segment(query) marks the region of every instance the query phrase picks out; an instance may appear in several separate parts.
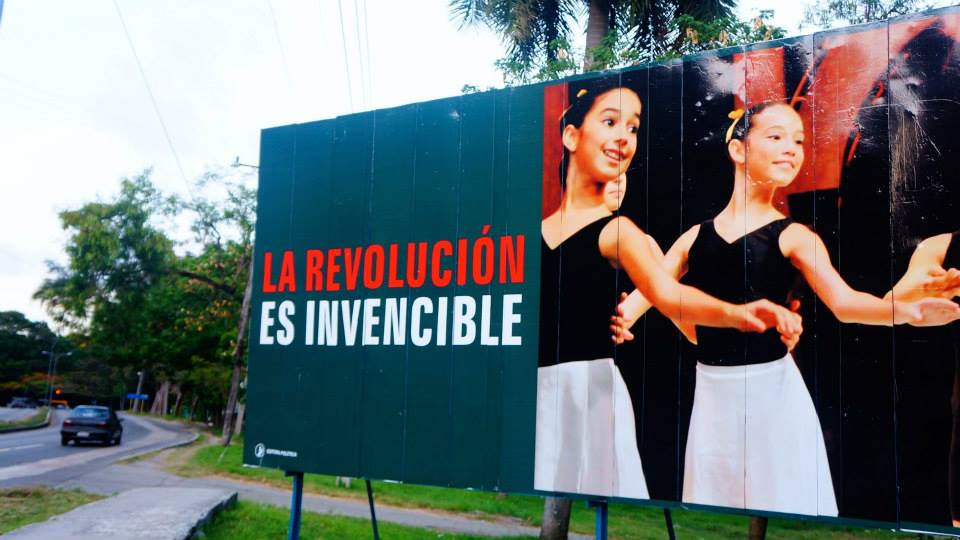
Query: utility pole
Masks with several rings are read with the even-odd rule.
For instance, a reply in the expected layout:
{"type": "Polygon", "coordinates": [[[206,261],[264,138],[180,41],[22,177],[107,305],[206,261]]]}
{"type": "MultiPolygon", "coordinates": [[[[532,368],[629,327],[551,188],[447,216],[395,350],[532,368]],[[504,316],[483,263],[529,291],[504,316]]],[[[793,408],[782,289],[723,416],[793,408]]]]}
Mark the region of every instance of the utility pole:
{"type": "MultiPolygon", "coordinates": [[[[47,399],[47,404],[49,407],[49,402],[52,385],[52,375],[54,360],[55,350],[60,338],[60,334],[55,334],[55,338],[51,346],[49,351],[41,351],[42,354],[48,354],[48,370],[47,385],[44,397],[47,399]]],[[[0,0],[0,8],[2,8],[2,0],[0,0]]]]}
{"type": "Polygon", "coordinates": [[[68,352],[59,354],[53,356],[52,369],[49,381],[48,390],[47,401],[47,405],[50,406],[52,399],[54,391],[53,386],[55,379],[57,367],[57,363],[59,358],[72,356],[74,351],[70,351],[68,352]]]}
{"type": "MultiPolygon", "coordinates": [[[[240,318],[238,325],[237,341],[232,355],[233,361],[233,369],[224,418],[221,442],[222,446],[229,446],[234,432],[234,411],[238,401],[244,353],[246,349],[246,338],[253,284],[253,276],[255,263],[254,259],[253,246],[251,245],[247,280],[241,305],[240,318]]],[[[259,166],[241,163],[238,155],[231,166],[235,168],[246,167],[259,171],[259,166]]]]}
{"type": "Polygon", "coordinates": [[[141,369],[141,370],[137,372],[138,376],[138,381],[136,390],[137,398],[134,402],[134,412],[142,412],[142,406],[143,400],[139,399],[139,396],[141,393],[143,381],[144,379],[145,369],[141,369]]]}

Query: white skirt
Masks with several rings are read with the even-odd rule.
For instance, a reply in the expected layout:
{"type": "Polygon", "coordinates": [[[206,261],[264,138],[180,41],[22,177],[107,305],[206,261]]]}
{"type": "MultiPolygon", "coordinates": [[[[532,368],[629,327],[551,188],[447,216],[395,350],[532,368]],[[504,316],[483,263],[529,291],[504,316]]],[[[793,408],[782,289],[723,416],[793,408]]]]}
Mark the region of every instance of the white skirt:
{"type": "Polygon", "coordinates": [[[809,515],[837,516],[838,510],[821,428],[813,403],[792,356],[788,354],[784,358],[768,363],[743,366],[712,366],[698,363],[695,392],[686,451],[683,491],[683,502],[809,515]]]}
{"type": "Polygon", "coordinates": [[[636,441],[634,412],[627,387],[612,358],[570,362],[538,368],[535,464],[534,486],[537,490],[633,498],[649,498],[636,441]]]}

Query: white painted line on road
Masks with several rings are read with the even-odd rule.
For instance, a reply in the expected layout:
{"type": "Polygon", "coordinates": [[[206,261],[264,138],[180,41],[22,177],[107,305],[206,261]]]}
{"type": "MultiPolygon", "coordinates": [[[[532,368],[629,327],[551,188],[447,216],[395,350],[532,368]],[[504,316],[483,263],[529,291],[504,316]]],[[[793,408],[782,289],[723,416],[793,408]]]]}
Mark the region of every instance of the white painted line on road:
{"type": "Polygon", "coordinates": [[[64,467],[77,465],[108,456],[143,447],[168,439],[176,438],[177,435],[165,430],[155,427],[148,422],[125,415],[125,418],[149,431],[147,436],[138,441],[104,449],[100,451],[79,453],[71,456],[51,458],[28,463],[0,468],[0,480],[4,480],[39,475],[64,467]]]}
{"type": "Polygon", "coordinates": [[[29,445],[16,446],[12,447],[0,448],[0,452],[6,452],[15,450],[19,450],[32,448],[44,446],[41,444],[31,444],[29,445]]]}

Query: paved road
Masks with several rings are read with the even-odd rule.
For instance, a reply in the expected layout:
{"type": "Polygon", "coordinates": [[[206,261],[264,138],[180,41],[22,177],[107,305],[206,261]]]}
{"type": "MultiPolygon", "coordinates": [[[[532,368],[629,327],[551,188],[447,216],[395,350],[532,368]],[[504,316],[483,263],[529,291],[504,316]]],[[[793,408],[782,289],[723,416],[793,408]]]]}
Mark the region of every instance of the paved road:
{"type": "Polygon", "coordinates": [[[131,455],[190,441],[196,436],[179,424],[120,414],[124,425],[123,443],[118,446],[103,446],[92,444],[61,446],[59,431],[61,421],[70,411],[55,411],[49,427],[33,430],[0,435],[0,487],[31,485],[57,486],[79,476],[107,467],[115,461],[131,455]]]}

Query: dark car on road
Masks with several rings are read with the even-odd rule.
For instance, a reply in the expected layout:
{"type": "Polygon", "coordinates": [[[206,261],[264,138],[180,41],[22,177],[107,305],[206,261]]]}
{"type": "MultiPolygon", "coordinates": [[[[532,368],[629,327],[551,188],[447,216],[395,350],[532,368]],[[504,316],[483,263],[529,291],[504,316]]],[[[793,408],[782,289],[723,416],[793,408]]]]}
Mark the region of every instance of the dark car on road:
{"type": "Polygon", "coordinates": [[[36,408],[37,406],[36,402],[30,398],[24,397],[14,397],[8,405],[9,408],[36,408]]]}
{"type": "Polygon", "coordinates": [[[76,443],[90,441],[97,441],[107,444],[121,444],[123,428],[120,420],[114,410],[104,406],[83,405],[75,408],[67,418],[63,421],[61,429],[61,444],[65,446],[72,440],[76,443]]]}

